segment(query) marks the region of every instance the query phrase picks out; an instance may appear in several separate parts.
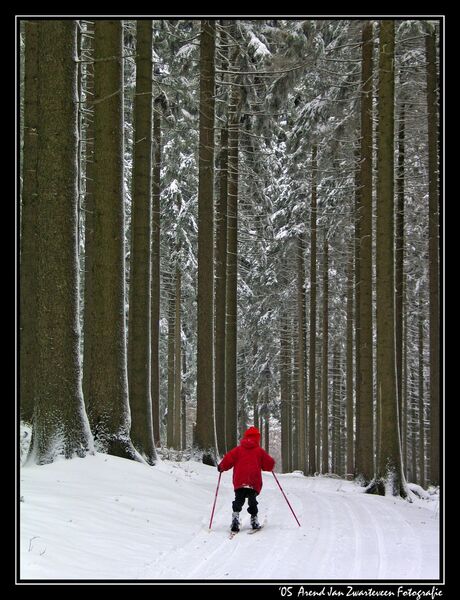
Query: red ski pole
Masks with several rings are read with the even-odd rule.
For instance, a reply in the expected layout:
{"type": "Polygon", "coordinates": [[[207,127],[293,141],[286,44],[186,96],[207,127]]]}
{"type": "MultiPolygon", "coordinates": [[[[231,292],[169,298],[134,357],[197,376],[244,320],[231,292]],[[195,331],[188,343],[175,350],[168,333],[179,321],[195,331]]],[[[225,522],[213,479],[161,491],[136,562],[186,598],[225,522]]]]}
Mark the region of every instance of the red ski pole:
{"type": "Polygon", "coordinates": [[[272,470],[272,473],[283,495],[291,511],[299,526],[300,527],[301,525],[296,516],[292,507],[287,498],[274,472],[272,470]]]}
{"type": "Polygon", "coordinates": [[[211,529],[211,527],[214,513],[217,497],[220,483],[222,472],[219,472],[219,477],[215,495],[215,497],[212,512],[209,527],[209,532],[211,529]]]}

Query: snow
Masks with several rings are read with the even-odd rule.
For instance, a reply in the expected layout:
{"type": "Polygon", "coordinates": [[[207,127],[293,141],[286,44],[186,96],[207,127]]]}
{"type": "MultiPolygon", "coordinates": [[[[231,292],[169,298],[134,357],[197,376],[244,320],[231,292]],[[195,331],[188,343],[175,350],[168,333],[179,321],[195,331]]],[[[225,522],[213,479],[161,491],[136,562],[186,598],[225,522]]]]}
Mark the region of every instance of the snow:
{"type": "Polygon", "coordinates": [[[102,454],[82,458],[61,459],[52,464],[23,466],[20,471],[20,578],[43,580],[131,579],[140,580],[337,580],[431,580],[439,578],[439,496],[434,492],[410,503],[400,499],[367,495],[355,483],[327,476],[305,477],[299,472],[277,476],[301,524],[297,525],[271,473],[263,473],[264,486],[259,497],[259,519],[266,522],[263,532],[249,537],[249,515],[244,507],[242,514],[242,530],[234,539],[228,539],[233,494],[231,471],[223,473],[212,528],[208,529],[218,476],[216,469],[197,462],[160,461],[153,467],[102,454]]]}
{"type": "Polygon", "coordinates": [[[250,40],[248,46],[250,48],[254,51],[254,57],[257,58],[268,56],[272,55],[271,54],[266,45],[250,31],[250,40]]]}

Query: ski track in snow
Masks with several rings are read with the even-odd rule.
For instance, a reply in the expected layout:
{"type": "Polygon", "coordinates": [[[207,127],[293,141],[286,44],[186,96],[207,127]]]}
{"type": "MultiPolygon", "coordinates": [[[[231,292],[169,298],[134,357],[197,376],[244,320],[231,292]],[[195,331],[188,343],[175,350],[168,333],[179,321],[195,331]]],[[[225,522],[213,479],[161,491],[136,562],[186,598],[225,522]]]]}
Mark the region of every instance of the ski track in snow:
{"type": "MultiPolygon", "coordinates": [[[[421,539],[417,531],[394,506],[391,499],[361,494],[340,493],[340,479],[336,491],[323,491],[320,478],[292,478],[282,476],[282,486],[301,523],[299,528],[278,488],[268,480],[259,497],[259,515],[266,523],[264,530],[256,536],[245,535],[250,526],[245,504],[242,513],[242,528],[232,540],[228,538],[233,492],[229,484],[221,491],[211,533],[203,528],[184,546],[172,550],[155,563],[143,576],[161,579],[202,579],[206,580],[267,579],[267,572],[280,579],[305,579],[314,580],[331,579],[344,580],[415,579],[426,577],[422,571],[423,559],[421,539]]],[[[438,576],[431,565],[432,577],[438,576]]]]}
{"type": "Polygon", "coordinates": [[[306,477],[296,474],[279,475],[280,483],[300,522],[300,528],[270,473],[263,473],[264,486],[259,497],[259,518],[265,527],[255,535],[248,535],[250,520],[246,503],[241,514],[242,528],[233,539],[229,539],[232,504],[234,497],[231,474],[227,473],[222,478],[211,532],[208,528],[216,484],[216,471],[198,463],[171,463],[165,460],[153,469],[126,460],[99,456],[93,458],[22,470],[21,483],[25,500],[21,507],[21,576],[27,578],[178,580],[218,580],[326,581],[433,580],[439,578],[439,514],[420,499],[411,504],[400,499],[368,495],[352,482],[326,477],[306,477]]]}

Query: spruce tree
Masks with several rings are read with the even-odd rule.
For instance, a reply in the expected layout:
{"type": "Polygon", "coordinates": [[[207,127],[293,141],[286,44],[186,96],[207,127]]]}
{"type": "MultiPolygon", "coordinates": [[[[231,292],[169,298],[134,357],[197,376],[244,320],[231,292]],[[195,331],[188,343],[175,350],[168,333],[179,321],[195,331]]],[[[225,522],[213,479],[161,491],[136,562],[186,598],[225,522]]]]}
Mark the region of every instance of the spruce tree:
{"type": "Polygon", "coordinates": [[[131,216],[131,240],[129,306],[128,367],[129,397],[132,422],[131,434],[134,445],[149,464],[155,464],[156,454],[153,436],[151,389],[151,365],[150,361],[151,343],[151,238],[152,204],[152,56],[152,20],[137,20],[136,73],[136,87],[134,101],[134,133],[133,186],[131,216]]]}
{"type": "Polygon", "coordinates": [[[60,455],[70,458],[77,456],[82,457],[93,450],[93,441],[84,408],[81,384],[81,364],[79,352],[80,333],[78,319],[79,286],[78,277],[79,268],[77,244],[77,75],[75,59],[76,53],[76,20],[43,20],[38,23],[38,104],[37,127],[39,134],[37,144],[37,180],[36,223],[39,234],[35,251],[38,258],[35,266],[36,304],[34,336],[36,368],[33,372],[33,432],[29,460],[41,464],[52,462],[60,455]]]}
{"type": "Polygon", "coordinates": [[[123,61],[122,57],[123,25],[120,20],[96,20],[94,24],[94,96],[92,101],[94,110],[94,134],[91,197],[90,204],[86,207],[91,209],[91,226],[86,226],[85,255],[85,296],[84,319],[86,323],[84,345],[85,362],[84,377],[85,404],[97,448],[100,452],[137,460],[143,460],[133,447],[130,437],[131,420],[128,399],[125,312],[125,271],[123,161],[124,150],[123,137],[123,61]]]}
{"type": "Polygon", "coordinates": [[[380,494],[400,495],[406,498],[407,492],[402,466],[397,395],[394,316],[395,312],[394,277],[394,81],[394,20],[384,20],[380,22],[378,117],[377,194],[376,251],[377,348],[377,401],[381,411],[379,438],[379,461],[377,467],[376,488],[380,494]]]}
{"type": "Polygon", "coordinates": [[[38,103],[38,21],[27,20],[24,25],[25,38],[24,77],[24,130],[23,153],[23,183],[21,199],[20,281],[20,413],[23,420],[28,423],[32,421],[34,402],[34,393],[33,384],[35,379],[36,355],[34,348],[34,329],[36,321],[36,283],[38,255],[36,249],[38,241],[37,214],[37,185],[38,103]]]}
{"type": "Polygon", "coordinates": [[[215,464],[214,399],[213,358],[214,354],[213,334],[214,318],[213,284],[214,264],[214,244],[213,237],[214,215],[214,135],[215,51],[215,21],[202,20],[201,24],[200,43],[201,49],[200,98],[199,184],[198,199],[198,287],[197,308],[198,312],[197,331],[197,402],[196,445],[203,453],[203,463],[208,464],[215,464]]]}

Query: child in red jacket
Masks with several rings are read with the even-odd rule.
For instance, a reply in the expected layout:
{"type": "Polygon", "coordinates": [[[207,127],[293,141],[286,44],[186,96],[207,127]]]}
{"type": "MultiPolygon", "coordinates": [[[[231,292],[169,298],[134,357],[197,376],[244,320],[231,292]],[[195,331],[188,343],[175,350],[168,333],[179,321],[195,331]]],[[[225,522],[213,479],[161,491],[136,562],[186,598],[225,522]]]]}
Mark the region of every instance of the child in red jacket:
{"type": "Polygon", "coordinates": [[[233,482],[235,493],[235,499],[232,504],[233,509],[231,531],[238,532],[240,525],[239,514],[247,497],[248,501],[248,511],[251,516],[251,525],[253,529],[260,529],[260,525],[257,516],[258,512],[256,496],[260,493],[262,486],[262,478],[261,471],[273,471],[275,460],[259,445],[260,439],[260,431],[254,427],[249,427],[239,445],[227,453],[217,467],[220,473],[234,467],[233,482]]]}

